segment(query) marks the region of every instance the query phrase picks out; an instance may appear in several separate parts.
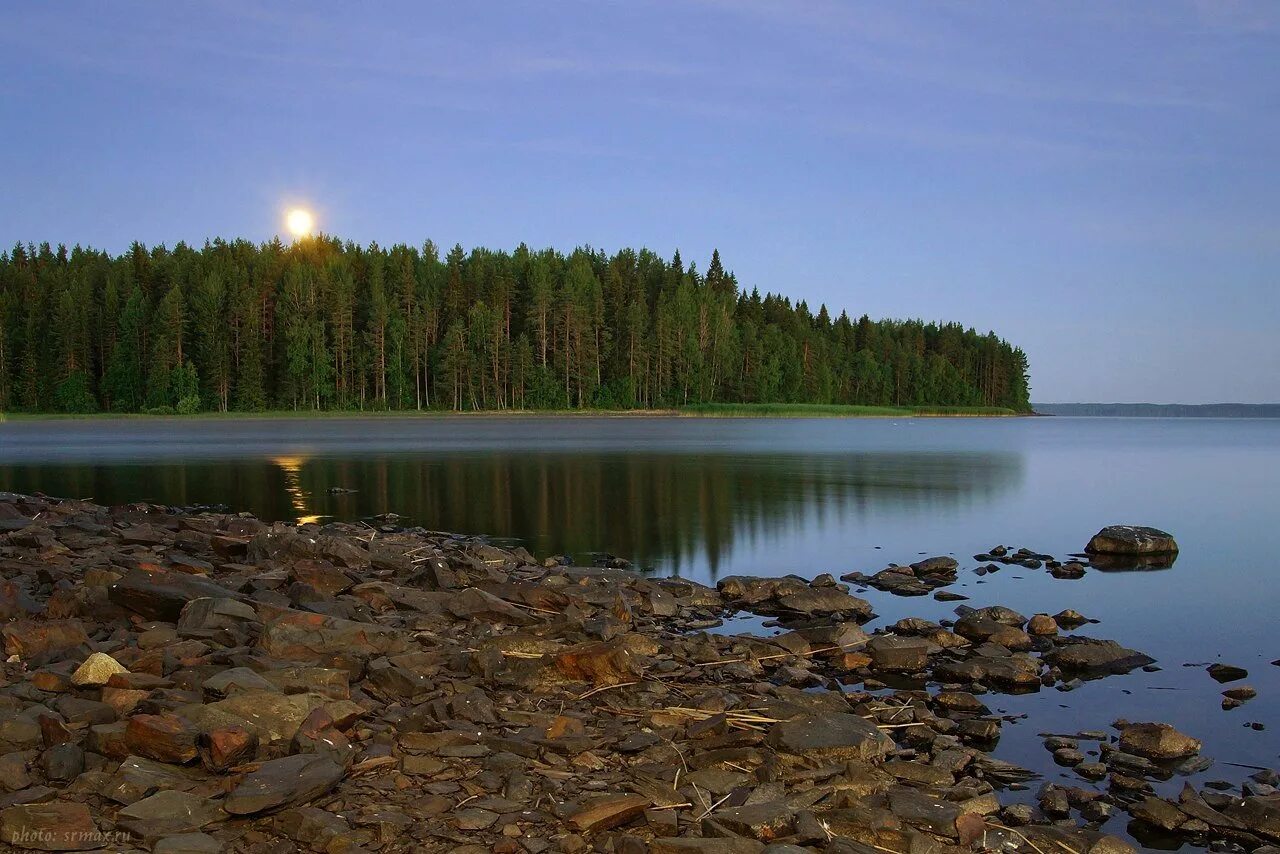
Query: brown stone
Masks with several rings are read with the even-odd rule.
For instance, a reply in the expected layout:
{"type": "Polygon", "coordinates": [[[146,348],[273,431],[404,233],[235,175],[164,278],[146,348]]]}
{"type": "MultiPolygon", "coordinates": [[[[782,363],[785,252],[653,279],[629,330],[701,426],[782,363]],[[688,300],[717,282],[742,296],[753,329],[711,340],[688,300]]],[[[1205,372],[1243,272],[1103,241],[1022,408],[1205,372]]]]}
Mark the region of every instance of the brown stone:
{"type": "Polygon", "coordinates": [[[611,685],[632,681],[640,675],[641,669],[639,663],[620,636],[611,641],[586,643],[573,646],[556,656],[554,664],[558,672],[568,679],[590,682],[598,686],[611,685]]]}
{"type": "Polygon", "coordinates": [[[107,842],[106,835],[97,830],[87,805],[80,803],[52,802],[12,806],[0,812],[0,839],[17,847],[50,851],[78,851],[102,847],[107,842]]]}
{"type": "Polygon", "coordinates": [[[246,729],[238,726],[228,726],[213,729],[200,733],[197,739],[197,751],[202,765],[210,771],[221,772],[253,759],[257,751],[259,742],[258,737],[246,729]]]}
{"type": "Polygon", "coordinates": [[[164,762],[184,764],[197,758],[196,737],[197,733],[194,727],[185,719],[173,714],[150,715],[143,714],[133,716],[128,723],[125,734],[126,744],[138,755],[164,762]]]}
{"type": "Polygon", "coordinates": [[[16,656],[28,665],[37,665],[72,657],[80,658],[79,651],[88,645],[88,638],[80,621],[75,619],[51,621],[22,620],[4,625],[2,630],[6,655],[16,656]]]}
{"type": "Polygon", "coordinates": [[[1180,732],[1167,723],[1135,723],[1124,728],[1121,732],[1119,743],[1121,750],[1150,759],[1161,760],[1178,759],[1197,754],[1201,747],[1201,742],[1180,732]]]}
{"type": "Polygon", "coordinates": [[[612,829],[624,825],[641,816],[652,803],[649,798],[637,795],[627,795],[599,801],[571,815],[568,820],[570,826],[580,832],[594,832],[612,829]]]}

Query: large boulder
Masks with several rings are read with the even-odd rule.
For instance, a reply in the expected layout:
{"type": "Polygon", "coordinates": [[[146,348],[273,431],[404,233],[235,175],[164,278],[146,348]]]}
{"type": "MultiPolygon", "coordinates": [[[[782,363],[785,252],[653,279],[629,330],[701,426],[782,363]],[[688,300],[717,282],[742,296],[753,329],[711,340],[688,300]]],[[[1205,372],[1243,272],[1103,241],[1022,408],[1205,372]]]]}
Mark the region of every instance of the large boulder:
{"type": "Polygon", "coordinates": [[[1086,552],[1091,554],[1130,555],[1169,554],[1178,552],[1178,545],[1171,534],[1153,527],[1124,525],[1106,526],[1092,538],[1086,547],[1086,552]]]}

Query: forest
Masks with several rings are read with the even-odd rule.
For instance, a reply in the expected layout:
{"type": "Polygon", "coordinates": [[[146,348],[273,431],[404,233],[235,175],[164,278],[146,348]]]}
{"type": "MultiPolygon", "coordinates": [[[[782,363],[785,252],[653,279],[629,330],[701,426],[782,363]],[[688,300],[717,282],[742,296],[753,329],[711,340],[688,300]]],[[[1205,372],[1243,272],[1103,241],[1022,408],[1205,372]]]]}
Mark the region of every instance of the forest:
{"type": "Polygon", "coordinates": [[[322,235],[291,243],[213,240],[198,248],[183,244],[148,248],[136,243],[118,257],[95,249],[18,245],[0,256],[0,411],[166,413],[289,410],[455,410],[664,409],[711,403],[799,403],[1029,408],[1028,362],[1023,351],[996,336],[950,323],[839,317],[779,294],[744,290],[714,252],[703,272],[676,253],[669,261],[646,249],[607,253],[584,246],[567,253],[521,245],[512,252],[455,246],[442,255],[437,245],[366,247],[322,235]]]}

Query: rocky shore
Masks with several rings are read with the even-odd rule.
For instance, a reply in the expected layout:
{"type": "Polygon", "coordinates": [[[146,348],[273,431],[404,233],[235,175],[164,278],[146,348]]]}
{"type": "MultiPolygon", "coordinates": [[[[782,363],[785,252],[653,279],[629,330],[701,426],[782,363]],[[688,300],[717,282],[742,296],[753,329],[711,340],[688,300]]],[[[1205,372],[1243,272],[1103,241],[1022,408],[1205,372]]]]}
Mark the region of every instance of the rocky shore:
{"type": "MultiPolygon", "coordinates": [[[[907,618],[868,634],[871,605],[834,578],[724,578],[713,588],[682,579],[653,579],[618,567],[583,567],[470,538],[383,523],[291,526],[218,511],[135,505],[107,508],[81,502],[0,493],[0,605],[6,659],[0,681],[0,839],[11,850],[213,852],[674,852],[1123,852],[1137,849],[1113,833],[1118,815],[1216,850],[1269,850],[1280,841],[1280,800],[1273,771],[1259,770],[1241,786],[1158,797],[1152,783],[1205,768],[1199,741],[1162,723],[1116,721],[1112,729],[1048,735],[1044,745],[1080,784],[1038,784],[1033,773],[990,754],[1005,722],[983,699],[989,693],[1042,690],[1153,666],[1152,658],[1109,639],[1077,634],[1089,621],[1075,612],[1024,616],[1006,608],[959,609],[954,623],[907,618]],[[723,620],[743,613],[768,617],[784,630],[775,637],[724,634],[723,620]],[[1036,806],[1009,795],[1032,788],[1036,806]]],[[[850,580],[901,593],[943,596],[957,562],[942,556],[850,580]]],[[[1060,562],[1025,550],[987,556],[1079,577],[1090,560],[1060,562]]],[[[1243,685],[1226,699],[1248,701],[1243,685]]]]}

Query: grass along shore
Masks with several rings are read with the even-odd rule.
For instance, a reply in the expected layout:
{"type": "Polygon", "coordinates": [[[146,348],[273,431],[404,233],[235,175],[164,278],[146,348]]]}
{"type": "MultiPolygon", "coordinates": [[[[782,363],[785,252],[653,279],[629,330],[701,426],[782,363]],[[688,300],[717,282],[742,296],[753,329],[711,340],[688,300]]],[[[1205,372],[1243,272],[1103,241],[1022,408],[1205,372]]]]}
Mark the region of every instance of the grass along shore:
{"type": "Polygon", "coordinates": [[[459,411],[434,409],[416,410],[270,410],[260,411],[204,412],[189,415],[142,413],[44,413],[26,412],[0,413],[0,423],[8,421],[152,419],[216,420],[221,419],[289,419],[377,417],[381,418],[508,417],[680,417],[707,418],[861,418],[910,417],[1010,417],[1029,414],[1002,407],[919,406],[874,406],[776,403],[707,403],[668,409],[475,410],[459,411]]]}

